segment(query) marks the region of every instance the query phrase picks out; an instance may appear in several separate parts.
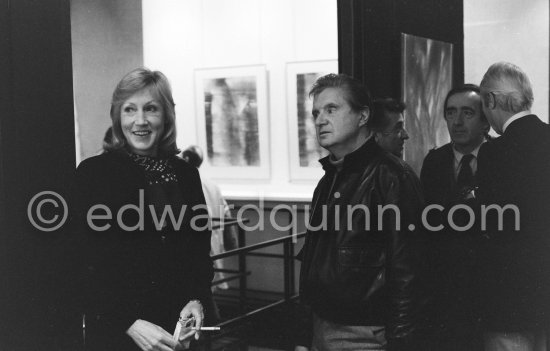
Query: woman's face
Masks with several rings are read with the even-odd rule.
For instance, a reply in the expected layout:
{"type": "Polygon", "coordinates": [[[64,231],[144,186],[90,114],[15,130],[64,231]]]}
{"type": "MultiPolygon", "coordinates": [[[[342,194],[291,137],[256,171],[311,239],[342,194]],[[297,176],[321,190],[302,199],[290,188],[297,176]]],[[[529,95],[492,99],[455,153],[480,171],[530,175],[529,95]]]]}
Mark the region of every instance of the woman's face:
{"type": "Polygon", "coordinates": [[[121,125],[123,133],[127,141],[128,146],[133,153],[145,156],[157,156],[159,143],[164,131],[164,112],[161,104],[153,96],[148,89],[144,89],[137,92],[126,100],[122,105],[121,112],[121,125]]]}

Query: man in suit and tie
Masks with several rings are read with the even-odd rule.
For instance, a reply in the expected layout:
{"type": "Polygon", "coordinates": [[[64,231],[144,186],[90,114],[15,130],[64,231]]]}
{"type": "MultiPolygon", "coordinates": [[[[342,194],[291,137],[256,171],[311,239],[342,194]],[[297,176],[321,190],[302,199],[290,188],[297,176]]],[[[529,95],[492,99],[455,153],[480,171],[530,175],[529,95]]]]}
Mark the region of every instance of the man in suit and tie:
{"type": "Polygon", "coordinates": [[[421,180],[424,188],[426,203],[439,204],[445,207],[462,201],[475,186],[475,173],[477,169],[477,155],[482,143],[486,140],[489,129],[489,124],[482,111],[479,86],[471,84],[466,84],[457,88],[452,89],[446,96],[444,107],[444,114],[451,142],[439,148],[431,150],[425,158],[421,172],[421,180]]]}
{"type": "Polygon", "coordinates": [[[547,350],[547,333],[550,323],[550,127],[530,112],[533,101],[533,92],[528,76],[518,67],[510,63],[498,62],[489,67],[480,85],[484,111],[492,127],[501,137],[483,145],[479,153],[478,174],[479,190],[476,195],[482,205],[481,212],[483,221],[483,205],[497,205],[503,208],[507,205],[512,208],[500,212],[486,210],[487,227],[480,257],[482,261],[479,266],[482,301],[481,306],[485,345],[487,351],[513,350],[518,351],[547,350]]]}
{"type": "MultiPolygon", "coordinates": [[[[447,221],[447,213],[452,206],[463,203],[466,199],[471,197],[476,186],[477,157],[479,149],[486,139],[490,126],[482,111],[479,86],[466,84],[450,90],[446,97],[444,107],[444,116],[451,139],[450,143],[429,152],[424,161],[421,171],[421,181],[423,186],[427,205],[442,205],[443,211],[429,211],[428,224],[435,227],[443,225],[445,229],[431,232],[432,257],[435,276],[434,280],[433,301],[434,341],[436,350],[451,350],[461,351],[481,350],[481,337],[477,329],[477,319],[474,306],[474,293],[472,276],[475,265],[475,256],[476,236],[450,228],[447,221]]],[[[466,224],[468,220],[464,221],[464,213],[456,212],[452,222],[461,226],[466,224]]]]}

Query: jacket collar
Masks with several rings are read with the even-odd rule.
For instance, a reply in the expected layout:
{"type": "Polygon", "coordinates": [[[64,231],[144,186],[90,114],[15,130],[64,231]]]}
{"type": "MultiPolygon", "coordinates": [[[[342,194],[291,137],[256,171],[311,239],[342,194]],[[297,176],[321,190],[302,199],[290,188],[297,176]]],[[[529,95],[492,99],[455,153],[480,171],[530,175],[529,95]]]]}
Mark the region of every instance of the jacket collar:
{"type": "MultiPolygon", "coordinates": [[[[383,151],[377,144],[374,139],[374,137],[370,137],[364,144],[354,151],[344,156],[344,161],[342,169],[343,170],[362,168],[368,164],[378,155],[383,151]]],[[[330,155],[319,160],[322,166],[325,171],[332,170],[336,170],[335,166],[329,161],[330,155]]]]}
{"type": "Polygon", "coordinates": [[[513,136],[520,135],[526,136],[530,135],[530,130],[533,129],[540,128],[546,124],[540,120],[536,115],[530,114],[515,120],[508,125],[505,132],[504,131],[503,136],[513,136]]]}
{"type": "Polygon", "coordinates": [[[505,133],[508,126],[513,122],[521,118],[526,116],[531,115],[531,112],[527,110],[528,111],[522,111],[512,116],[506,121],[505,122],[502,128],[503,133],[505,133]]]}

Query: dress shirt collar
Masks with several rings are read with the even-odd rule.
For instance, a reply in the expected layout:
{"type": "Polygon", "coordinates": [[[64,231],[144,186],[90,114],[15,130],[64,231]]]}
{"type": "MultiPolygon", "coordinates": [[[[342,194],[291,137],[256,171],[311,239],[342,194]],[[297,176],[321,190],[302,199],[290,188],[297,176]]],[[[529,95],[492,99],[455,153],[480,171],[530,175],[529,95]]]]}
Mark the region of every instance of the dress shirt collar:
{"type": "MultiPolygon", "coordinates": [[[[462,153],[456,150],[456,149],[453,144],[453,151],[455,159],[459,164],[462,158],[465,154],[462,153]]],[[[472,154],[476,159],[481,146],[486,140],[485,140],[473,150],[469,153],[472,154]]]]}

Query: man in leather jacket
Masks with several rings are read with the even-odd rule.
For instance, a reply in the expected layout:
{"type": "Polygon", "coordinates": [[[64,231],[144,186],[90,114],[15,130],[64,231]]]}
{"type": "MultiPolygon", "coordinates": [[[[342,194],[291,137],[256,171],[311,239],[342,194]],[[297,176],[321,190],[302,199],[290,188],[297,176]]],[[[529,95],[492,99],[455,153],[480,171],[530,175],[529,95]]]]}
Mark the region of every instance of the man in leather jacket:
{"type": "Polygon", "coordinates": [[[302,255],[300,286],[301,297],[313,310],[313,333],[312,350],[418,350],[414,343],[421,303],[424,298],[419,288],[424,277],[423,261],[425,244],[420,223],[423,202],[418,178],[406,163],[378,147],[367,125],[371,109],[371,100],[367,88],[360,82],[346,75],[329,74],[318,79],[309,93],[314,99],[312,112],[320,145],[329,151],[330,155],[320,160],[326,173],[314,191],[310,221],[302,255]]]}

